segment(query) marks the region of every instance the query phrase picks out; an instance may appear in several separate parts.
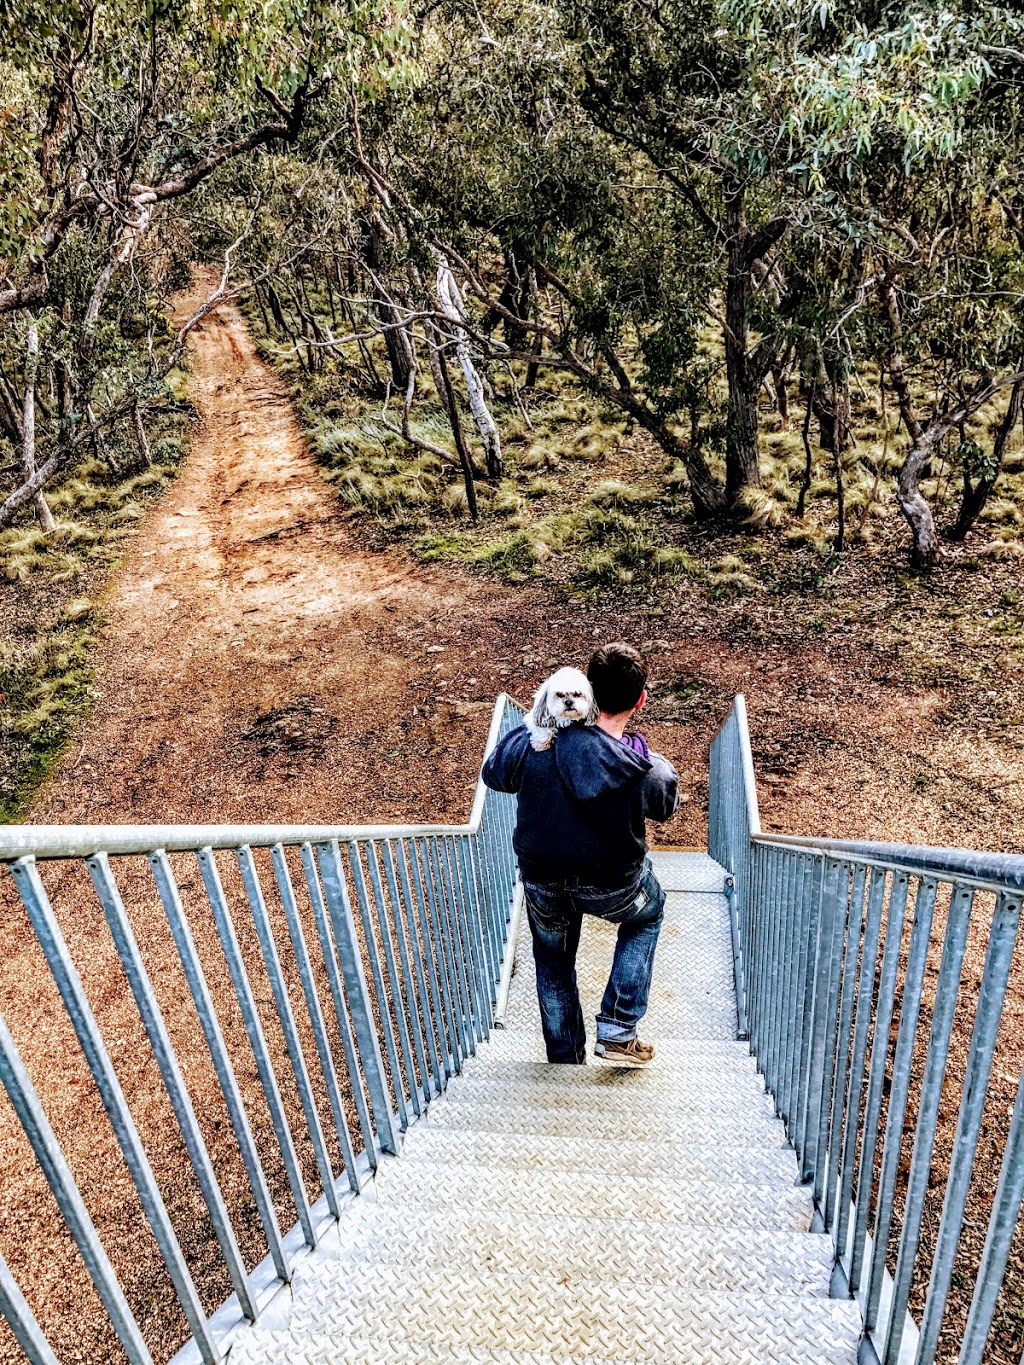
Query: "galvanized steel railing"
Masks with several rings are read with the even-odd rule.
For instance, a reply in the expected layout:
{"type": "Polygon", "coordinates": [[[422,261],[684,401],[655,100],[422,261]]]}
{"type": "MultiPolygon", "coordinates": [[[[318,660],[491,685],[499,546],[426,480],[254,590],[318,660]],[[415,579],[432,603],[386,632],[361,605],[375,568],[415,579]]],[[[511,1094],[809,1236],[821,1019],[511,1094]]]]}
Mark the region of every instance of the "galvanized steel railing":
{"type": "MultiPolygon", "coordinates": [[[[478,783],[470,822],[464,826],[356,827],[0,827],[0,862],[7,865],[80,1047],[193,1337],[175,1360],[220,1361],[239,1325],[254,1320],[293,1273],[296,1259],[316,1246],[383,1152],[398,1153],[402,1132],[442,1090],[491,1029],[502,983],[516,875],[511,843],[515,797],[489,791],[478,783]],[[165,1202],[151,1160],[47,891],[43,860],[58,861],[58,872],[83,859],[151,1050],[137,1065],[155,1061],[234,1294],[209,1317],[181,1246],[179,1220],[165,1202]],[[201,1031],[259,1221],[267,1257],[248,1271],[181,1061],[172,1042],[170,1012],[180,1037],[186,1011],[197,1047],[201,1031]],[[144,879],[167,919],[188,997],[162,1005],[132,921],[144,903],[144,879]],[[194,855],[232,990],[216,999],[171,856],[194,855]],[[256,1099],[267,1108],[296,1222],[284,1233],[251,1120],[256,1099]],[[229,1046],[227,1015],[240,1014],[250,1056],[229,1046]],[[239,941],[254,929],[259,955],[239,941]],[[258,1092],[239,1075],[255,1068],[258,1092]],[[294,1097],[291,1123],[282,1092],[294,1097]],[[236,866],[216,855],[230,849],[236,866]]],[[[149,1363],[153,1358],[9,1028],[0,1015],[0,1079],[129,1361],[149,1363]]],[[[7,1264],[0,1255],[0,1309],[30,1361],[51,1364],[57,1359],[7,1264]]],[[[522,718],[518,705],[502,695],[495,706],[486,752],[522,718]]],[[[59,1058],[40,1085],[51,1092],[61,1079],[59,1058]]],[[[103,992],[115,989],[110,980],[89,984],[103,992]]]]}
{"type": "Polygon", "coordinates": [[[750,1043],[814,1194],[820,1222],[838,1247],[834,1293],[855,1296],[864,1317],[866,1340],[883,1365],[928,1365],[937,1358],[973,1365],[984,1359],[1004,1276],[1019,1275],[1023,1240],[1018,1225],[1024,1189],[1024,1073],[1012,1109],[993,1091],[993,1066],[1014,958],[1024,885],[1024,857],[886,844],[767,835],[760,832],[745,709],[741,696],[712,747],[709,852],[733,875],[738,987],[750,1043]],[[940,1153],[936,1143],[941,1121],[949,1127],[956,1113],[955,1133],[940,1153]],[[988,1228],[978,1254],[974,1229],[988,1228]],[[994,1133],[1002,1149],[989,1164],[994,1133]]]}

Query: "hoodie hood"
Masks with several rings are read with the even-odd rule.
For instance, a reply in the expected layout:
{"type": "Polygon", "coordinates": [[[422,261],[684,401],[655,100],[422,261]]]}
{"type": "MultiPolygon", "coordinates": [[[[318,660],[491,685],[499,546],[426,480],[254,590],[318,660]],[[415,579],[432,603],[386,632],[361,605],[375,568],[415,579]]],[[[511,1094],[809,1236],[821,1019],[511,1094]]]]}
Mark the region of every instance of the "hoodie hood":
{"type": "Polygon", "coordinates": [[[574,723],[558,732],[554,742],[555,758],[559,774],[577,800],[587,801],[606,795],[639,781],[652,769],[652,763],[595,726],[574,723]]]}

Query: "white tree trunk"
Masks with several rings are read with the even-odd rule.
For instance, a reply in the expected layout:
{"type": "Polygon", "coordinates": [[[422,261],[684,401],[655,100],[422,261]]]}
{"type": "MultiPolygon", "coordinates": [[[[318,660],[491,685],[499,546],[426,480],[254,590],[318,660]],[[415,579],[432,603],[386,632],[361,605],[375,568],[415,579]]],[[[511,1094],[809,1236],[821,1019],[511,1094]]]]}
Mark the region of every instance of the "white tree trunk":
{"type": "Polygon", "coordinates": [[[436,292],[440,308],[453,325],[456,353],[465,378],[471,411],[483,444],[488,475],[492,478],[499,478],[504,474],[500,438],[497,427],[487,406],[484,383],[471,360],[468,337],[463,325],[466,318],[465,305],[451,269],[443,257],[437,256],[436,292]]]}
{"type": "Polygon", "coordinates": [[[137,445],[141,459],[146,467],[151,466],[152,462],[151,450],[139,405],[136,401],[132,414],[134,431],[137,445]]]}
{"type": "MultiPolygon", "coordinates": [[[[22,421],[22,467],[25,480],[30,480],[36,471],[35,448],[35,392],[37,380],[39,345],[37,324],[33,317],[29,323],[26,346],[25,375],[25,384],[22,421]]],[[[33,501],[40,526],[45,535],[55,530],[55,524],[50,510],[41,490],[34,495],[33,501]]]]}

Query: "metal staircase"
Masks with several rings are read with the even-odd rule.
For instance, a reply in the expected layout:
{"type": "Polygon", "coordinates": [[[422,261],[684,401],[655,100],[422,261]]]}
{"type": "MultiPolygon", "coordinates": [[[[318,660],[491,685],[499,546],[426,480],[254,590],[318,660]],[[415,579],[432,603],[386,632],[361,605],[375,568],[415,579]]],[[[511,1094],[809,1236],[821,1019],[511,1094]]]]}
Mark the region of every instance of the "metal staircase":
{"type": "MultiPolygon", "coordinates": [[[[745,1043],[738,1042],[729,921],[723,870],[704,855],[660,854],[655,866],[669,894],[644,1035],[656,1041],[658,1056],[649,1071],[545,1065],[527,929],[522,928],[504,1029],[497,1029],[406,1138],[401,1157],[381,1163],[369,1197],[353,1202],[324,1253],[306,1263],[268,1322],[240,1336],[230,1358],[237,1365],[269,1365],[273,1362],[483,1362],[546,1365],[550,1362],[781,1362],[811,1365],[856,1361],[861,1320],[854,1304],[828,1298],[834,1251],[828,1235],[810,1232],[813,1204],[745,1043]]],[[[587,921],[577,971],[585,1009],[595,1014],[611,961],[614,929],[587,921]]]]}
{"type": "MultiPolygon", "coordinates": [[[[913,1365],[1010,1359],[1024,1236],[1024,1080],[1000,1052],[1024,893],[1024,857],[772,835],[761,832],[743,698],[738,698],[710,753],[709,854],[655,854],[668,899],[644,1035],[657,1045],[656,1062],[643,1071],[544,1064],[530,948],[511,846],[515,798],[478,789],[467,825],[400,827],[2,827],[0,835],[0,932],[46,1027],[15,1037],[0,1014],[0,1149],[36,1165],[23,1202],[0,1212],[0,1360],[164,1363],[171,1351],[153,1346],[151,1305],[121,1285],[131,1266],[110,1260],[89,1202],[108,1180],[137,1194],[132,1237],[174,1293],[190,1334],[171,1365],[471,1362],[483,1365],[622,1365],[639,1362],[913,1365]],[[106,1314],[100,1346],[82,1348],[74,1319],[47,1300],[30,1271],[50,1257],[49,1282],[86,1270],[106,1314]],[[215,1312],[196,1268],[201,1256],[235,1290],[215,1312]],[[70,1236],[21,1215],[45,1196],[44,1180],[70,1236]],[[88,922],[85,944],[64,938],[69,904],[88,922]],[[955,1139],[939,1152],[939,1127],[955,1118],[955,1139]]],[[[577,968],[586,1014],[595,1014],[611,960],[613,928],[587,919],[577,968]]],[[[496,703],[487,749],[521,720],[521,710],[505,696],[496,703]]]]}

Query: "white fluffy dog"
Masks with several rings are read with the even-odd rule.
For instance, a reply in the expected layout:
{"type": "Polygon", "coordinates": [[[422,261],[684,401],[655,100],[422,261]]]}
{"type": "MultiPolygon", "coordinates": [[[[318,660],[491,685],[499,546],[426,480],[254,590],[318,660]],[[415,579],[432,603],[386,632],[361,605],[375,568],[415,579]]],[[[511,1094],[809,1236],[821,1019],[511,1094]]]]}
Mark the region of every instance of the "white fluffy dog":
{"type": "Polygon", "coordinates": [[[530,734],[532,747],[539,751],[547,749],[551,744],[557,730],[574,722],[595,723],[599,714],[589,681],[580,670],[568,666],[558,670],[541,684],[534,696],[533,705],[524,722],[530,734]]]}

